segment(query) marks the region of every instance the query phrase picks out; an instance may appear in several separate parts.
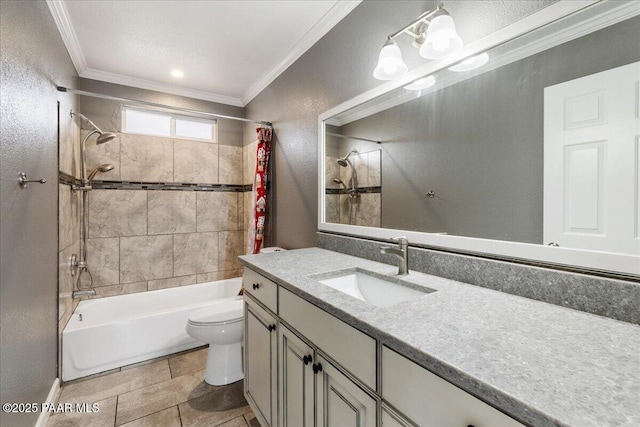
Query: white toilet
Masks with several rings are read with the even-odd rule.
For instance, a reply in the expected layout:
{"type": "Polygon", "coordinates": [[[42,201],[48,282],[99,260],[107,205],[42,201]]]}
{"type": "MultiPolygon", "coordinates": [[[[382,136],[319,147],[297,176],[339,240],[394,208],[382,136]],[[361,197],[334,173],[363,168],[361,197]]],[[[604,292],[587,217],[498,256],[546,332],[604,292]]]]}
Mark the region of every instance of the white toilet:
{"type": "Polygon", "coordinates": [[[209,348],[204,376],[205,382],[211,385],[226,385],[243,379],[242,354],[243,320],[243,301],[240,296],[238,299],[215,304],[196,310],[189,314],[186,332],[195,339],[209,344],[209,348]]]}

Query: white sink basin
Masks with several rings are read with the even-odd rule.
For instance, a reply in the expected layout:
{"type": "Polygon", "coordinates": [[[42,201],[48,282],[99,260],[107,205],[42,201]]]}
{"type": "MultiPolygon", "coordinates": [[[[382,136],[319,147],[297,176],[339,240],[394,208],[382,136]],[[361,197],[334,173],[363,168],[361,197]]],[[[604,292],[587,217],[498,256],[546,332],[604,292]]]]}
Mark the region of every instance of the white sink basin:
{"type": "Polygon", "coordinates": [[[405,301],[412,300],[427,293],[434,292],[429,288],[417,289],[403,285],[399,279],[389,280],[378,277],[359,271],[350,270],[336,276],[319,280],[319,282],[346,294],[379,307],[388,307],[405,301]]]}

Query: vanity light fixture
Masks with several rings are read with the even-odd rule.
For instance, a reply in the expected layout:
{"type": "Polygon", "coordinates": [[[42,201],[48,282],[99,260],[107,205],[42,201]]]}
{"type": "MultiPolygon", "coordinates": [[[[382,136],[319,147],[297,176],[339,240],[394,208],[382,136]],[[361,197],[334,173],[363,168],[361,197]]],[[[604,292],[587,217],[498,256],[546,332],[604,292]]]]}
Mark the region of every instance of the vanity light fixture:
{"type": "MultiPolygon", "coordinates": [[[[376,79],[383,80],[391,80],[403,76],[409,69],[403,61],[401,51],[395,39],[404,32],[413,38],[413,46],[419,49],[419,55],[427,59],[437,59],[445,56],[463,47],[463,41],[457,33],[454,21],[444,8],[443,4],[439,4],[436,9],[425,12],[414,21],[400,30],[388,36],[387,40],[379,54],[379,59],[373,74],[376,79]]],[[[448,69],[455,71],[466,71],[480,67],[488,61],[488,55],[484,53],[464,61],[448,69]]],[[[408,89],[418,90],[431,86],[435,81],[431,75],[404,87],[408,89]],[[417,87],[420,83],[429,85],[417,87]]]]}
{"type": "Polygon", "coordinates": [[[414,38],[413,45],[420,50],[420,55],[426,58],[438,58],[462,46],[462,41],[456,32],[453,20],[444,9],[441,3],[435,9],[425,12],[414,21],[393,34],[389,35],[380,53],[378,63],[373,74],[376,79],[383,80],[391,80],[401,76],[408,71],[408,67],[403,63],[401,52],[395,40],[400,35],[405,33],[414,38]]]}
{"type": "Polygon", "coordinates": [[[405,74],[408,70],[408,68],[402,59],[401,51],[397,44],[393,39],[389,38],[383,47],[379,55],[379,60],[373,74],[376,79],[383,80],[392,80],[405,74]]]}
{"type": "Polygon", "coordinates": [[[420,46],[419,55],[427,59],[438,59],[462,47],[463,43],[456,31],[455,24],[450,15],[439,5],[428,26],[424,43],[420,46]]]}

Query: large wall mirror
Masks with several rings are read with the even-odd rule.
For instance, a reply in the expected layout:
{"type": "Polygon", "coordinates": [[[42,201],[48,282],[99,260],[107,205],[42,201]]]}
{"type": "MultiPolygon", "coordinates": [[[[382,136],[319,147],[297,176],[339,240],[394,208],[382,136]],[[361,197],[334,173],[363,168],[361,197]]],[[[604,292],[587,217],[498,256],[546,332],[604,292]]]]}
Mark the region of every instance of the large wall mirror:
{"type": "Polygon", "coordinates": [[[400,80],[382,85],[319,116],[320,151],[319,230],[384,239],[405,235],[414,243],[468,253],[484,253],[499,257],[531,260],[589,270],[640,277],[640,7],[638,2],[559,2],[467,46],[448,57],[429,63],[400,80]],[[483,53],[490,59],[481,67],[461,73],[449,69],[465,59],[483,53]],[[405,86],[429,75],[431,86],[412,91],[405,86]]]}

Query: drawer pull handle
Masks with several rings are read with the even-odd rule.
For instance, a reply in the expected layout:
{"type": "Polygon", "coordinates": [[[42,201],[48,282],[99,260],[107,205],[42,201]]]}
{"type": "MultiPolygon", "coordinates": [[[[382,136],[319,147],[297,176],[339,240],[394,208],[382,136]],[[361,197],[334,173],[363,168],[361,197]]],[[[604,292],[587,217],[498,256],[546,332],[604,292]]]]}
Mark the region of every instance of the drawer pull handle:
{"type": "Polygon", "coordinates": [[[276,325],[274,324],[272,325],[268,325],[268,330],[270,331],[274,331],[276,329],[276,325]]]}
{"type": "Polygon", "coordinates": [[[312,356],[310,355],[306,355],[304,356],[303,357],[303,361],[305,365],[308,365],[311,361],[312,363],[312,356]]]}
{"type": "Polygon", "coordinates": [[[252,286],[254,290],[260,289],[258,288],[260,287],[259,283],[254,283],[252,286]]]}
{"type": "Polygon", "coordinates": [[[317,363],[319,364],[314,364],[312,367],[314,374],[318,374],[316,373],[323,371],[321,363],[317,363]]]}

